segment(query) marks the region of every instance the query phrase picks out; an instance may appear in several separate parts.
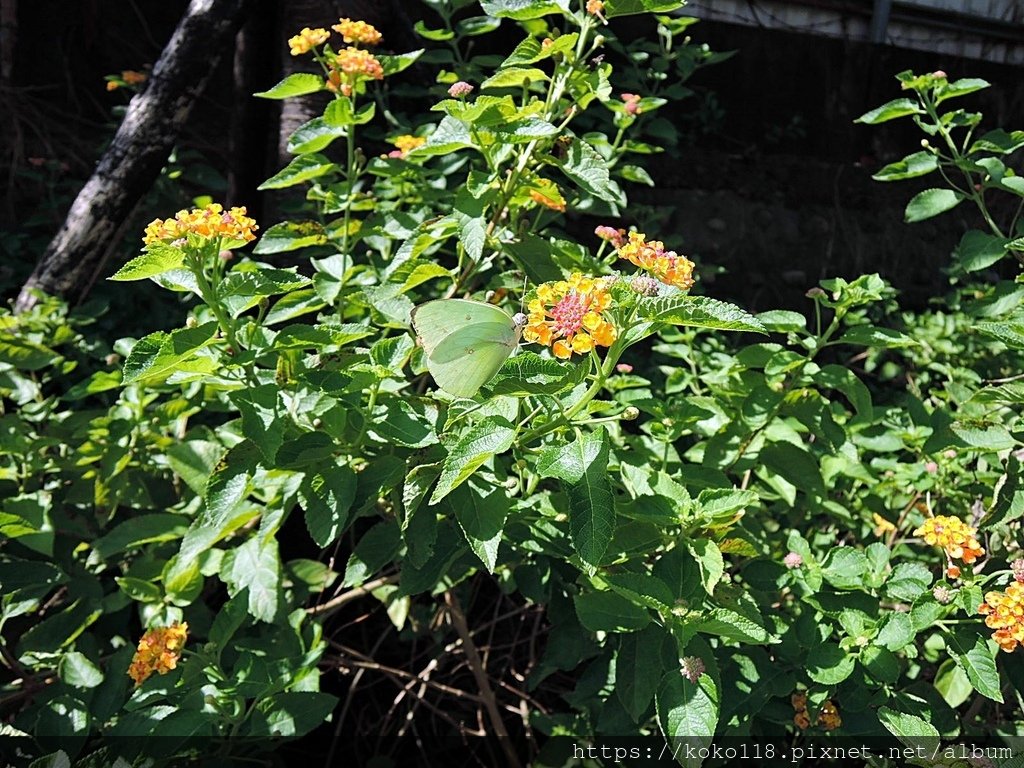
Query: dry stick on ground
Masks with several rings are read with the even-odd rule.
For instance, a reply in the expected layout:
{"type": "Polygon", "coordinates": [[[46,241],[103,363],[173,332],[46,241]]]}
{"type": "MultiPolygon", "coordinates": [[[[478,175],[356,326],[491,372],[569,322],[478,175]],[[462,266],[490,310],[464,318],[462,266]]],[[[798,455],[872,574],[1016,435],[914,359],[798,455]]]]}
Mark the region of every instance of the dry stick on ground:
{"type": "Polygon", "coordinates": [[[197,99],[223,52],[231,49],[233,37],[249,0],[192,0],[156,64],[146,89],[132,99],[124,118],[102,160],[73,203],[64,222],[21,291],[15,306],[20,313],[33,307],[37,300],[31,289],[64,296],[73,303],[81,300],[94,282],[134,207],[155,182],[197,99]]]}
{"type": "Polygon", "coordinates": [[[496,698],[468,628],[465,615],[455,594],[450,590],[445,593],[445,597],[449,615],[456,632],[460,638],[471,670],[481,694],[489,719],[507,760],[507,764],[512,768],[520,768],[521,764],[497,707],[496,698]]]}

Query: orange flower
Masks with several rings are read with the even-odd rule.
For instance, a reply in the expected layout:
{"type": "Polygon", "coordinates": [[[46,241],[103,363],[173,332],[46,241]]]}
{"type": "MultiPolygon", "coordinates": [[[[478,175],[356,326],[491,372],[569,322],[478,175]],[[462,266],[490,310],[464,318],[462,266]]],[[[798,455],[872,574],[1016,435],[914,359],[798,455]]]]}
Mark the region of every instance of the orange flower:
{"type": "Polygon", "coordinates": [[[542,179],[537,182],[537,187],[529,190],[529,196],[535,202],[551,210],[559,212],[565,212],[566,208],[566,203],[557,186],[549,180],[542,179]]]}
{"type": "Polygon", "coordinates": [[[1014,581],[1008,585],[1005,592],[994,591],[986,593],[984,602],[979,607],[979,613],[985,616],[985,625],[994,630],[993,638],[1004,652],[1013,652],[1019,644],[1024,645],[1024,583],[1014,581]]]}
{"type": "Polygon", "coordinates": [[[350,45],[357,44],[376,46],[382,41],[382,35],[376,28],[364,21],[356,21],[346,18],[341,18],[338,24],[331,26],[336,31],[342,35],[344,42],[350,45]]]}
{"type": "Polygon", "coordinates": [[[831,731],[841,726],[842,721],[837,708],[831,700],[827,700],[822,706],[818,718],[818,724],[822,726],[826,731],[831,731]]]}
{"type": "Polygon", "coordinates": [[[617,335],[615,326],[601,315],[612,304],[605,279],[584,277],[579,273],[573,273],[568,280],[546,283],[537,287],[536,298],[529,303],[529,317],[522,337],[527,341],[549,346],[558,359],[569,359],[573,353],[587,354],[596,346],[611,346],[617,335]]]}
{"type": "Polygon", "coordinates": [[[307,27],[302,29],[298,35],[292,37],[288,40],[291,56],[297,56],[307,53],[317,46],[322,45],[329,37],[330,33],[325,29],[321,28],[311,29],[307,27]]]}
{"type": "Polygon", "coordinates": [[[122,71],[121,76],[125,83],[129,85],[136,85],[146,81],[147,79],[147,75],[138,71],[130,70],[122,71]]]}
{"type": "Polygon", "coordinates": [[[350,46],[338,52],[330,63],[331,68],[327,80],[327,89],[351,96],[352,87],[358,80],[363,79],[381,80],[384,76],[383,67],[375,56],[367,51],[350,46]]]}
{"type": "Polygon", "coordinates": [[[680,256],[673,251],[666,251],[662,242],[658,241],[647,242],[645,233],[629,232],[628,241],[618,248],[619,255],[644,270],[663,283],[685,290],[689,289],[695,282],[692,276],[694,264],[684,256],[680,256]]]}
{"type": "Polygon", "coordinates": [[[976,537],[976,529],[969,526],[960,519],[948,516],[936,516],[925,521],[923,525],[914,531],[914,535],[922,536],[929,545],[942,547],[951,559],[962,559],[965,564],[972,564],[977,558],[985,553],[976,537]]]}
{"type": "Polygon", "coordinates": [[[255,239],[254,230],[259,229],[255,221],[246,215],[246,207],[234,207],[226,212],[220,204],[213,203],[203,208],[190,211],[181,210],[172,218],[154,220],[147,226],[143,240],[145,244],[177,240],[192,235],[203,238],[222,238],[233,241],[250,242],[255,239]]]}
{"type": "Polygon", "coordinates": [[[147,631],[140,640],[128,672],[138,688],[154,671],[163,675],[176,668],[176,666],[187,638],[188,624],[176,622],[169,627],[157,628],[147,631]]]}
{"type": "Polygon", "coordinates": [[[586,9],[587,13],[603,18],[601,15],[604,9],[605,3],[601,0],[587,0],[586,5],[586,9]]]}

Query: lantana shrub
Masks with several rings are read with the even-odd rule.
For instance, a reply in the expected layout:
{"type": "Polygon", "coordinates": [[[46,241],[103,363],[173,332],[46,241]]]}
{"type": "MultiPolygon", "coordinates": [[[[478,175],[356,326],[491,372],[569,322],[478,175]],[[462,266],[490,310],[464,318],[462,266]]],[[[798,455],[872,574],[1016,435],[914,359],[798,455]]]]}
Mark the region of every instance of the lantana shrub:
{"type": "MultiPolygon", "coordinates": [[[[657,152],[658,110],[711,52],[680,37],[690,24],[669,0],[483,0],[482,4],[430,2],[444,25],[416,27],[432,49],[385,55],[380,32],[359,19],[299,32],[287,42],[291,55],[312,57],[322,71],[296,74],[258,95],[274,99],[326,93],[326,109],[290,137],[291,162],[262,186],[305,188],[310,218],[258,225],[244,209],[205,204],[147,226],[143,253],[116,270],[113,281],[150,280],[180,295],[188,311],[178,329],[106,344],[85,335],[93,317],[46,299],[27,315],[0,317],[0,433],[2,633],[4,732],[12,765],[246,764],[350,711],[334,694],[338,669],[373,670],[373,655],[356,656],[328,618],[357,599],[384,606],[399,643],[425,640],[464,655],[501,764],[573,765],[581,748],[623,738],[668,745],[678,763],[695,766],[712,741],[793,750],[854,741],[883,749],[1012,743],[1021,726],[1024,561],[1020,560],[1022,351],[1021,281],[960,284],[942,311],[901,316],[892,291],[877,275],[831,279],[808,291],[807,313],[779,309],[754,315],[700,292],[700,268],[670,247],[675,235],[630,229],[627,185],[651,181],[636,158],[657,152]],[[517,680],[500,679],[478,647],[470,600],[480,582],[492,583],[517,607],[543,607],[528,642],[533,666],[517,680]],[[453,321],[441,345],[416,341],[415,308],[452,297],[502,308],[522,342],[501,352],[488,329],[453,321]],[[432,118],[408,125],[388,81],[414,64],[437,68],[432,118]],[[496,372],[469,398],[436,387],[429,367],[476,364],[497,353],[496,372]],[[504,59],[467,55],[466,39],[514,26],[522,39],[504,59]],[[610,24],[621,14],[647,14],[659,42],[617,43],[610,24]],[[277,268],[260,260],[284,252],[301,255],[309,268],[277,268]],[[572,238],[583,214],[598,222],[592,236],[572,238]],[[617,88],[613,61],[625,62],[630,91],[617,88]]],[[[966,234],[958,250],[959,280],[1021,252],[1019,220],[1001,227],[987,210],[987,191],[1024,196],[1007,162],[1024,134],[994,131],[972,140],[981,116],[937,107],[985,84],[902,74],[912,95],[863,116],[866,123],[911,116],[937,143],[879,172],[888,181],[955,167],[964,184],[916,196],[907,211],[911,222],[972,198],[992,231],[966,234]]]]}

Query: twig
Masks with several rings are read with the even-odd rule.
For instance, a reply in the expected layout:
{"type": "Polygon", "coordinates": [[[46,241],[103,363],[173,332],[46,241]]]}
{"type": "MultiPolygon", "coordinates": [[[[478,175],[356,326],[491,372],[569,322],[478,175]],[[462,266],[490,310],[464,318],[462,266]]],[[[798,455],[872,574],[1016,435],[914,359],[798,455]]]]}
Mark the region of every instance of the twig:
{"type": "Polygon", "coordinates": [[[470,634],[464,613],[454,592],[450,590],[445,593],[445,598],[452,624],[461,640],[470,668],[479,688],[487,714],[510,768],[521,768],[521,764],[497,707],[495,695],[489,681],[478,652],[470,634]]]}
{"type": "Polygon", "coordinates": [[[360,586],[339,595],[324,603],[307,608],[307,613],[316,616],[329,615],[348,603],[368,595],[374,590],[386,585],[396,583],[399,579],[398,575],[379,577],[360,586]]]}

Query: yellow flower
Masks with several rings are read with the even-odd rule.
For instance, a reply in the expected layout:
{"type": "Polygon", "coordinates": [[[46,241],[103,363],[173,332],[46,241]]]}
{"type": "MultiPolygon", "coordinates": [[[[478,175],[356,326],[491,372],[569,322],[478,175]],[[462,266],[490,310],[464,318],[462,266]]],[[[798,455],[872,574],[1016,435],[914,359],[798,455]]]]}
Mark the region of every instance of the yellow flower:
{"type": "Polygon", "coordinates": [[[298,35],[292,37],[288,40],[291,56],[297,56],[307,53],[315,47],[324,43],[329,37],[330,33],[325,29],[321,28],[311,29],[307,27],[302,29],[298,35]]]}
{"type": "Polygon", "coordinates": [[[410,135],[401,135],[390,141],[398,148],[387,155],[391,157],[403,158],[411,151],[425,144],[427,138],[410,135]]]}
{"type": "Polygon", "coordinates": [[[144,73],[132,70],[126,70],[121,72],[121,77],[127,85],[136,85],[146,81],[148,76],[144,73]]]}
{"type": "Polygon", "coordinates": [[[925,521],[923,525],[914,531],[914,535],[922,536],[929,545],[942,547],[950,558],[961,559],[967,564],[973,563],[977,558],[985,553],[976,537],[976,530],[957,518],[946,516],[936,516],[925,521]]]}
{"type": "Polygon", "coordinates": [[[875,537],[881,537],[896,530],[896,526],[891,522],[877,513],[873,513],[873,519],[875,524],[874,533],[875,537]]]}
{"type": "Polygon", "coordinates": [[[586,11],[593,15],[600,15],[604,9],[604,4],[603,0],[587,0],[586,7],[586,11]]]}
{"type": "Polygon", "coordinates": [[[614,325],[601,315],[612,304],[605,279],[584,277],[579,273],[573,273],[567,280],[545,283],[537,287],[535,299],[530,302],[528,320],[522,336],[525,340],[551,347],[554,355],[560,359],[568,359],[574,353],[586,354],[597,346],[609,347],[615,340],[617,333],[614,325]]]}
{"type": "Polygon", "coordinates": [[[246,207],[234,207],[226,212],[220,204],[213,203],[201,209],[183,210],[179,211],[174,218],[156,219],[147,226],[143,240],[147,245],[159,242],[178,240],[190,234],[203,238],[223,238],[236,241],[249,242],[255,239],[254,230],[259,229],[255,221],[246,215],[246,207]]]}
{"type": "Polygon", "coordinates": [[[1024,645],[1024,583],[1014,581],[1009,584],[1005,592],[994,591],[986,593],[984,602],[979,607],[979,613],[985,616],[985,625],[994,630],[993,638],[1004,652],[1013,652],[1019,644],[1024,645]]]}
{"type": "Polygon", "coordinates": [[[188,624],[176,622],[169,627],[156,628],[146,632],[140,640],[128,672],[138,688],[154,671],[163,675],[176,668],[176,666],[187,638],[188,624]]]}
{"type": "Polygon", "coordinates": [[[685,290],[690,288],[695,283],[692,275],[694,264],[684,256],[680,256],[673,251],[666,251],[661,241],[647,241],[644,233],[629,232],[628,241],[618,248],[619,255],[650,274],[663,283],[685,290]]]}
{"type": "Polygon", "coordinates": [[[350,45],[359,44],[375,46],[381,42],[383,36],[376,28],[364,21],[356,21],[346,18],[341,18],[338,24],[331,26],[336,31],[342,35],[344,42],[350,45]]]}

